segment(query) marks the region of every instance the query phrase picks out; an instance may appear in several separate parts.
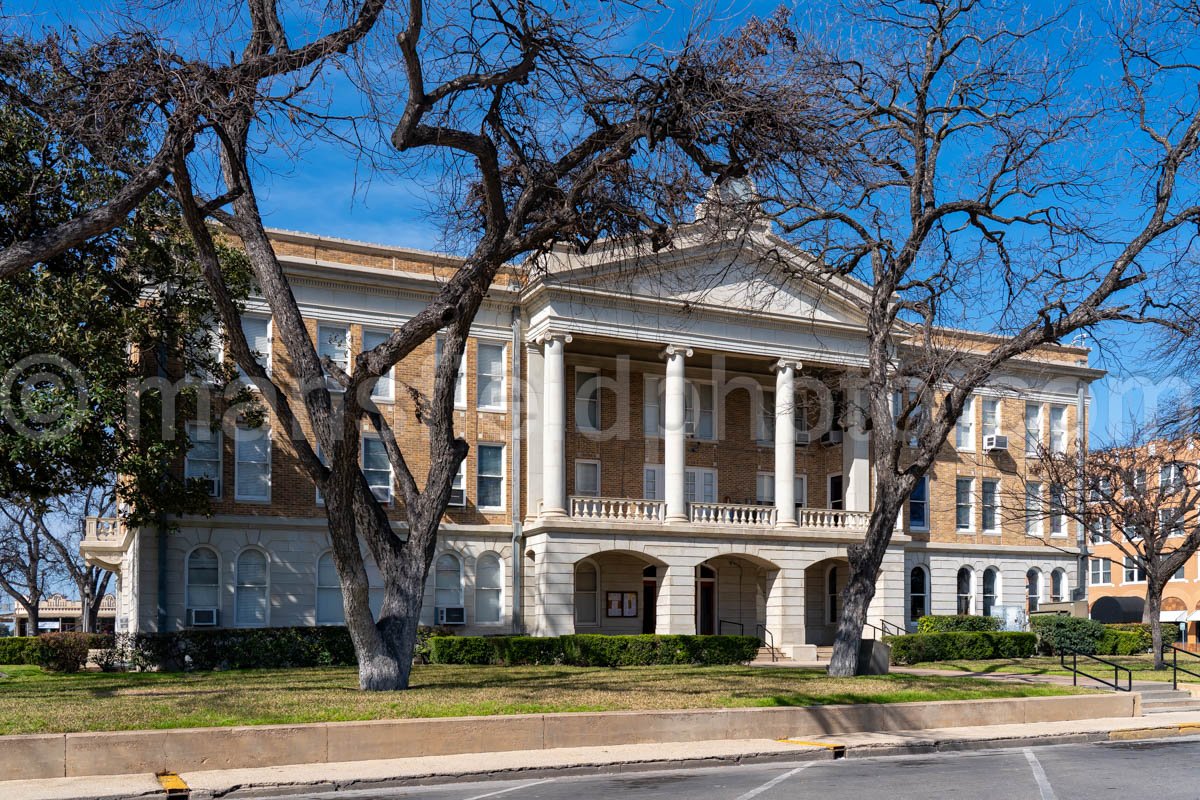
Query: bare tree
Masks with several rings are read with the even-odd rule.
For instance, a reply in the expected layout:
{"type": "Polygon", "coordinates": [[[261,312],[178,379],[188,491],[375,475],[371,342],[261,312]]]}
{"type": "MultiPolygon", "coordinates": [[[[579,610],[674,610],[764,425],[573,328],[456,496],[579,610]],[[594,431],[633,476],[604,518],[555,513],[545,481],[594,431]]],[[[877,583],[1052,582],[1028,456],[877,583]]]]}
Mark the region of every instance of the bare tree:
{"type": "Polygon", "coordinates": [[[112,579],[111,572],[95,565],[87,563],[80,554],[80,544],[84,535],[85,520],[89,517],[112,517],[116,506],[112,485],[87,488],[76,494],[52,499],[43,513],[33,518],[33,524],[39,528],[45,541],[53,551],[61,574],[75,585],[81,604],[81,631],[92,632],[97,630],[100,605],[112,579]]]}
{"type": "Polygon", "coordinates": [[[1162,595],[1167,583],[1200,548],[1200,468],[1196,463],[1194,446],[1187,440],[1161,440],[1139,430],[1120,444],[1090,451],[1080,473],[1078,461],[1070,455],[1045,453],[1029,476],[1049,484],[1048,503],[1040,510],[1044,517],[1075,521],[1088,531],[1094,544],[1108,543],[1117,548],[1131,566],[1146,577],[1146,596],[1143,621],[1151,625],[1156,670],[1164,668],[1160,614],[1162,595]]]}
{"type": "MultiPolygon", "coordinates": [[[[778,151],[773,168],[756,177],[760,195],[781,230],[812,256],[800,276],[825,285],[849,281],[858,290],[843,293],[865,316],[867,367],[856,384],[858,422],[874,437],[874,503],[865,540],[848,548],[850,567],[830,673],[853,675],[866,614],[899,513],[916,484],[928,473],[973,391],[990,382],[1011,362],[1035,360],[1073,333],[1113,320],[1147,321],[1154,299],[1146,265],[1154,258],[1179,260],[1200,214],[1188,174],[1195,169],[1200,119],[1195,76],[1148,61],[1142,33],[1162,19],[1144,6],[1112,22],[1116,42],[1091,36],[1054,9],[1036,12],[977,0],[882,1],[841,6],[825,47],[843,57],[841,67],[823,90],[838,136],[856,153],[851,169],[815,173],[796,170],[788,138],[765,143],[778,151]],[[1121,69],[1118,84],[1079,94],[1079,66],[1094,62],[1111,52],[1121,69]],[[1120,129],[1124,148],[1119,166],[1082,156],[1120,129]],[[1138,203],[1135,222],[1116,224],[1107,212],[1120,198],[1138,203]],[[957,329],[982,327],[997,337],[963,335],[957,329]]],[[[799,38],[786,21],[778,18],[760,32],[779,54],[799,38]]],[[[811,83],[796,92],[813,93],[811,83]]]]}
{"type": "Polygon", "coordinates": [[[40,501],[22,505],[6,503],[0,504],[0,588],[25,610],[28,630],[34,635],[38,635],[40,623],[39,606],[58,570],[54,552],[44,537],[42,529],[35,520],[45,507],[40,501]]]}
{"type": "MultiPolygon", "coordinates": [[[[322,126],[329,116],[318,103],[304,104],[304,91],[323,61],[357,41],[379,14],[382,2],[362,2],[344,31],[295,50],[284,33],[273,0],[248,0],[250,27],[238,62],[229,69],[172,50],[171,43],[141,32],[165,77],[151,83],[161,91],[168,128],[182,115],[189,131],[171,152],[167,172],[197,249],[200,269],[211,292],[235,362],[256,385],[277,422],[272,428],[289,435],[303,469],[321,490],[363,689],[397,689],[407,687],[424,586],[455,474],[468,449],[453,427],[454,380],[472,322],[496,274],[505,264],[564,242],[584,249],[600,238],[647,236],[656,247],[665,243],[677,209],[694,203],[700,179],[719,181],[743,172],[755,156],[739,149],[740,134],[755,118],[747,110],[771,108],[770,94],[754,82],[736,43],[669,56],[657,50],[609,54],[621,27],[621,16],[597,20],[592,9],[521,1],[429,7],[413,0],[399,17],[396,56],[404,68],[390,142],[398,158],[438,165],[449,196],[450,219],[466,245],[463,263],[428,305],[378,346],[357,356],[350,374],[318,354],[264,227],[251,164],[259,124],[278,112],[322,126]],[[375,381],[441,330],[445,341],[421,424],[428,426],[428,473],[415,475],[397,437],[369,399],[375,381]],[[241,331],[240,310],[219,265],[214,220],[243,246],[290,362],[295,385],[281,385],[260,365],[241,331]],[[398,536],[357,462],[364,420],[379,432],[397,479],[407,526],[398,536]],[[383,576],[383,602],[377,619],[370,609],[363,543],[383,576]],[[293,79],[286,92],[266,83],[285,74],[293,79]],[[214,179],[206,164],[220,166],[214,179]],[[330,393],[329,380],[343,391],[330,393]]],[[[82,234],[55,230],[36,242],[13,245],[0,270],[21,266],[82,234]]],[[[379,77],[378,62],[363,50],[338,62],[365,84],[379,77]]],[[[77,107],[94,110],[98,99],[81,86],[77,107]]],[[[383,102],[377,85],[369,102],[383,102]]],[[[52,63],[70,60],[56,51],[52,63]]],[[[135,38],[117,36],[122,47],[135,38]]]]}

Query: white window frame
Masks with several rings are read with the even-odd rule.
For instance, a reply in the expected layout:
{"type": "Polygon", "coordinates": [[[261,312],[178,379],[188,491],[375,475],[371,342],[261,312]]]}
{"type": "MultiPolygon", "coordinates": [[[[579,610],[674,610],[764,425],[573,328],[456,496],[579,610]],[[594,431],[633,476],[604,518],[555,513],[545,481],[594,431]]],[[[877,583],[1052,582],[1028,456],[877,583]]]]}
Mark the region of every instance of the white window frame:
{"type": "MultiPolygon", "coordinates": [[[[332,361],[339,366],[349,375],[351,367],[351,352],[352,346],[350,325],[330,322],[322,323],[318,322],[316,347],[319,360],[323,360],[325,355],[330,355],[332,361]],[[344,356],[341,360],[332,357],[331,353],[322,353],[322,346],[326,339],[326,334],[332,336],[340,333],[345,335],[345,347],[344,356]]],[[[344,387],[331,375],[326,375],[326,383],[330,392],[344,392],[344,387]]]]}
{"type": "Polygon", "coordinates": [[[1002,419],[1002,407],[1000,398],[983,398],[982,404],[981,427],[982,436],[997,435],[1002,435],[1003,428],[1002,419]],[[995,423],[989,427],[989,415],[995,423]]]}
{"type": "Polygon", "coordinates": [[[825,607],[826,616],[825,623],[831,625],[839,623],[841,608],[841,594],[837,587],[836,574],[840,564],[834,563],[827,568],[825,576],[825,607]]]}
{"type": "Polygon", "coordinates": [[[910,623],[915,626],[920,618],[930,614],[931,587],[930,572],[927,566],[923,564],[914,564],[906,573],[906,614],[910,623]],[[918,594],[912,593],[912,574],[919,571],[922,575],[923,592],[918,594]],[[922,614],[913,616],[913,599],[918,596],[922,598],[922,614]]]}
{"type": "Polygon", "coordinates": [[[955,425],[955,446],[958,451],[965,452],[973,452],[976,448],[975,443],[976,439],[975,432],[975,413],[976,397],[971,395],[964,405],[963,411],[955,425]]]}
{"type": "Polygon", "coordinates": [[[598,564],[590,558],[585,558],[575,564],[572,570],[572,592],[574,624],[578,627],[599,628],[601,624],[601,610],[598,602],[602,593],[601,572],[598,564]],[[578,572],[581,566],[590,567],[595,577],[595,586],[593,590],[581,592],[578,587],[578,572]],[[591,595],[592,621],[581,620],[579,614],[581,594],[591,595]]]}
{"type": "Polygon", "coordinates": [[[333,563],[333,557],[331,549],[319,554],[316,562],[315,589],[317,598],[314,607],[314,618],[316,626],[339,625],[345,624],[344,605],[344,598],[341,585],[336,574],[336,566],[334,566],[335,584],[322,584],[321,579],[321,563],[327,558],[333,563]],[[321,605],[320,599],[323,592],[328,593],[336,590],[341,611],[336,619],[321,618],[321,605]]]}
{"type": "Polygon", "coordinates": [[[975,479],[971,476],[956,476],[955,485],[955,531],[961,534],[973,534],[976,528],[975,511],[975,479]],[[965,527],[959,526],[959,512],[964,505],[967,510],[967,523],[965,527]],[[962,484],[966,484],[966,502],[962,502],[959,489],[962,484]]]}
{"type": "MultiPolygon", "coordinates": [[[[380,376],[372,387],[371,396],[372,400],[388,402],[395,402],[395,367],[393,366],[380,376]]],[[[368,328],[364,327],[362,335],[363,339],[360,352],[366,352],[372,350],[391,336],[392,331],[379,328],[368,328]],[[382,337],[382,341],[369,346],[368,342],[371,337],[382,337]]]]}
{"type": "Polygon", "coordinates": [[[845,492],[846,486],[843,473],[839,472],[835,472],[827,475],[826,486],[826,497],[827,507],[832,510],[845,510],[845,503],[846,499],[845,492]],[[840,505],[836,507],[832,505],[833,501],[832,496],[832,487],[834,478],[841,478],[841,498],[839,499],[840,505]]]}
{"type": "Polygon", "coordinates": [[[1043,443],[1042,434],[1044,412],[1042,403],[1031,402],[1027,401],[1024,410],[1024,430],[1025,452],[1027,456],[1035,456],[1040,455],[1043,443]],[[1031,410],[1036,410],[1036,414],[1031,417],[1031,410]],[[1036,424],[1036,429],[1030,427],[1031,423],[1036,424]]]}
{"type": "Polygon", "coordinates": [[[992,535],[1000,535],[1002,526],[1001,519],[1001,480],[997,478],[985,478],[980,478],[980,497],[981,515],[980,522],[982,533],[992,535]],[[986,524],[986,507],[985,503],[986,493],[984,487],[989,484],[994,486],[992,513],[993,526],[989,527],[986,524]]]}
{"type": "Polygon", "coordinates": [[[1024,508],[1024,527],[1025,535],[1032,538],[1043,538],[1045,533],[1044,528],[1042,491],[1043,486],[1042,482],[1028,482],[1025,487],[1024,508]]]}
{"type": "Polygon", "coordinates": [[[594,367],[576,366],[574,370],[575,379],[574,384],[574,404],[575,430],[590,433],[597,433],[601,430],[602,420],[601,394],[600,387],[600,370],[594,367]],[[592,395],[585,397],[581,395],[581,383],[586,385],[590,382],[592,389],[592,395]],[[588,411],[594,404],[596,425],[591,425],[588,419],[589,415],[588,411]]]}
{"type": "Polygon", "coordinates": [[[456,473],[452,480],[452,491],[450,500],[448,506],[454,508],[465,508],[466,504],[467,495],[465,487],[466,469],[466,458],[460,463],[456,473]],[[461,491],[462,501],[457,503],[453,501],[453,490],[457,488],[461,491]]]}
{"type": "Polygon", "coordinates": [[[576,459],[574,463],[574,494],[579,496],[596,497],[602,496],[601,469],[601,464],[600,460],[594,459],[576,459]],[[580,467],[595,467],[595,493],[581,492],[580,467]]]}
{"type": "Polygon", "coordinates": [[[1003,572],[993,564],[984,568],[980,577],[979,595],[980,611],[981,615],[989,616],[987,606],[987,581],[989,572],[992,576],[991,610],[994,614],[995,609],[1003,604],[1003,572]]]}
{"type": "Polygon", "coordinates": [[[1112,520],[1108,517],[1097,517],[1091,521],[1091,525],[1089,525],[1089,543],[1092,545],[1100,545],[1112,541],[1112,520]]]}
{"type": "Polygon", "coordinates": [[[775,439],[775,390],[763,388],[760,394],[760,401],[756,417],[756,441],[759,446],[773,447],[775,439]]]}
{"type": "Polygon", "coordinates": [[[1138,564],[1136,559],[1126,555],[1122,564],[1122,585],[1142,584],[1146,583],[1146,574],[1144,568],[1138,564]],[[1134,577],[1130,578],[1131,571],[1134,577]],[[1138,576],[1140,572],[1140,579],[1138,576]]]}
{"type": "MultiPolygon", "coordinates": [[[[775,502],[774,472],[758,471],[756,477],[756,503],[763,506],[773,506],[775,502]]],[[[807,473],[801,473],[794,476],[794,504],[797,509],[807,507],[807,473]]]]}
{"type": "Polygon", "coordinates": [[[1044,574],[1040,568],[1034,567],[1029,567],[1025,574],[1025,597],[1027,605],[1027,610],[1031,613],[1038,610],[1045,600],[1046,590],[1044,574]],[[1029,579],[1032,575],[1036,577],[1036,593],[1031,594],[1029,590],[1029,579]]]}
{"type": "Polygon", "coordinates": [[[234,561],[234,627],[243,628],[261,628],[270,626],[271,604],[271,558],[269,553],[261,547],[249,546],[239,551],[234,561]],[[255,584],[241,584],[240,563],[243,556],[249,552],[255,552],[263,556],[265,563],[265,584],[262,584],[264,605],[263,622],[245,623],[238,618],[239,598],[243,589],[260,588],[255,584]]]}
{"type": "Polygon", "coordinates": [[[963,565],[955,573],[955,602],[956,613],[962,615],[971,615],[975,612],[976,572],[969,565],[963,565]],[[967,591],[965,595],[959,590],[959,580],[965,570],[967,577],[967,591]],[[964,596],[966,600],[966,610],[962,611],[962,603],[964,596]]]}
{"type": "Polygon", "coordinates": [[[475,375],[476,383],[477,411],[500,413],[507,411],[507,343],[499,341],[485,339],[476,341],[476,371],[475,375]],[[480,398],[484,395],[481,390],[481,380],[484,376],[490,379],[498,378],[500,387],[499,391],[500,403],[492,405],[483,405],[480,398]],[[480,354],[483,348],[499,348],[500,352],[499,365],[499,376],[481,373],[483,360],[480,354]]]}
{"type": "Polygon", "coordinates": [[[504,602],[505,580],[504,560],[495,551],[486,551],[478,555],[475,560],[475,571],[473,620],[475,624],[483,626],[499,626],[504,624],[504,602]],[[496,564],[497,586],[493,587],[485,587],[481,586],[479,564],[487,559],[493,560],[496,564]],[[488,620],[480,618],[480,599],[485,593],[496,592],[496,620],[488,620]]]}
{"type": "Polygon", "coordinates": [[[643,374],[643,402],[642,406],[643,424],[643,434],[645,438],[654,439],[662,438],[665,431],[665,399],[663,395],[664,376],[660,374],[648,374],[643,374]]]}
{"type": "Polygon", "coordinates": [[[1091,557],[1089,560],[1089,586],[1109,586],[1113,585],[1111,571],[1112,563],[1110,559],[1106,558],[1091,557]],[[1103,578],[1107,576],[1107,580],[1096,580],[1097,577],[1103,578]]]}
{"type": "Polygon", "coordinates": [[[479,442],[476,447],[477,455],[475,460],[476,484],[475,490],[476,506],[479,510],[493,512],[506,510],[507,466],[506,460],[507,448],[503,443],[489,442],[479,442]],[[479,488],[481,478],[494,479],[498,477],[500,481],[499,504],[494,506],[485,506],[479,503],[479,488]],[[496,448],[500,449],[500,475],[483,475],[480,468],[482,460],[480,457],[483,447],[496,448]]]}
{"type": "MultiPolygon", "coordinates": [[[[202,430],[206,437],[211,437],[215,439],[214,444],[217,457],[215,463],[215,491],[210,490],[209,496],[215,498],[222,498],[224,486],[223,475],[223,434],[221,430],[213,430],[206,424],[196,421],[186,422],[186,431],[190,445],[184,461],[184,477],[185,483],[193,479],[214,480],[208,476],[201,474],[191,475],[193,459],[191,454],[194,444],[198,441],[208,441],[197,434],[202,430]]],[[[204,459],[200,463],[212,464],[212,460],[204,459]]]]}
{"type": "Polygon", "coordinates": [[[451,550],[445,550],[437,554],[433,562],[434,584],[434,608],[459,607],[466,607],[465,601],[464,578],[464,561],[460,554],[451,550]],[[453,559],[457,566],[457,601],[445,604],[438,602],[438,593],[451,590],[448,588],[438,587],[438,573],[445,571],[439,568],[439,562],[448,557],[453,559]]]}
{"type": "MultiPolygon", "coordinates": [[[[364,434],[360,440],[359,464],[364,476],[377,500],[384,505],[389,505],[393,502],[395,477],[393,468],[381,438],[372,434],[364,434]],[[366,464],[366,450],[369,442],[377,443],[383,452],[384,459],[387,466],[387,481],[386,486],[371,483],[371,479],[367,476],[368,470],[366,464]],[[382,496],[376,491],[383,488],[385,491],[382,496]]],[[[371,470],[371,472],[378,472],[378,470],[371,470]]]]}
{"type": "MultiPolygon", "coordinates": [[[[468,347],[464,346],[464,350],[460,360],[456,377],[455,388],[453,402],[454,408],[458,410],[465,410],[467,406],[467,389],[466,384],[468,353],[468,347]]],[[[432,374],[436,375],[437,364],[440,363],[442,351],[444,346],[444,337],[439,335],[435,340],[435,360],[432,374]]]]}
{"type": "Polygon", "coordinates": [[[718,503],[720,496],[718,478],[718,472],[717,468],[701,467],[686,467],[685,472],[685,500],[689,503],[695,502],[700,503],[718,503]],[[712,500],[704,499],[699,495],[703,494],[703,478],[711,474],[712,478],[712,500]],[[693,489],[692,496],[688,497],[687,488],[690,482],[693,489]]]}
{"type": "MultiPolygon", "coordinates": [[[[211,337],[207,354],[212,357],[218,369],[224,364],[226,356],[225,350],[226,346],[225,338],[223,334],[224,329],[220,321],[208,316],[201,322],[201,330],[195,333],[202,333],[211,337]]],[[[219,382],[217,373],[201,368],[190,376],[200,382],[211,385],[219,382]]]]}
{"type": "Polygon", "coordinates": [[[185,609],[190,610],[196,608],[219,608],[221,604],[221,587],[222,561],[220,552],[214,547],[208,544],[202,544],[191,548],[186,554],[184,559],[185,609]],[[216,562],[216,575],[214,584],[199,584],[195,586],[213,590],[213,602],[212,606],[194,603],[191,596],[193,585],[191,578],[190,563],[193,556],[200,550],[206,550],[214,555],[216,562]]]}
{"type": "Polygon", "coordinates": [[[1051,570],[1048,591],[1049,602],[1053,603],[1064,602],[1069,597],[1070,593],[1066,571],[1060,567],[1051,570]],[[1056,580],[1058,582],[1059,588],[1056,594],[1055,587],[1056,580]]]}
{"type": "MultiPolygon", "coordinates": [[[[245,321],[250,320],[266,320],[266,335],[267,353],[255,350],[253,341],[247,336],[247,344],[252,352],[259,352],[264,358],[259,361],[268,377],[273,376],[273,361],[272,357],[273,343],[273,319],[270,314],[256,313],[247,313],[240,316],[239,324],[245,337],[245,321]]],[[[237,371],[239,379],[250,388],[257,390],[257,386],[239,366],[237,371]]]]}
{"type": "Polygon", "coordinates": [[[273,485],[273,441],[269,425],[265,424],[259,428],[249,428],[239,425],[235,430],[234,455],[235,459],[234,470],[234,500],[241,502],[270,503],[273,485]],[[266,459],[267,473],[266,494],[262,496],[243,495],[240,490],[240,476],[243,463],[261,463],[242,459],[240,448],[243,432],[254,432],[257,436],[260,432],[266,441],[266,459]]]}
{"type": "Polygon", "coordinates": [[[1066,538],[1069,534],[1069,523],[1066,512],[1066,488],[1059,485],[1057,493],[1059,501],[1056,507],[1055,500],[1055,484],[1048,484],[1047,509],[1050,524],[1049,529],[1051,538],[1066,538]],[[1055,508],[1060,509],[1057,513],[1055,508]]]}
{"type": "Polygon", "coordinates": [[[684,412],[685,430],[690,426],[692,431],[686,435],[689,440],[709,442],[717,441],[718,423],[718,416],[715,383],[711,380],[694,380],[688,379],[686,383],[684,396],[685,404],[684,412]],[[707,410],[711,418],[711,436],[701,436],[701,417],[705,410],[700,402],[702,398],[701,392],[692,390],[699,387],[707,387],[710,402],[710,406],[707,410]],[[692,407],[690,415],[688,404],[694,401],[696,405],[692,407]]]}
{"type": "MultiPolygon", "coordinates": [[[[909,519],[909,526],[910,530],[925,532],[930,531],[930,517],[931,507],[930,496],[931,488],[929,476],[925,475],[919,479],[918,486],[923,485],[925,492],[924,500],[913,500],[913,494],[909,495],[906,502],[909,519]],[[915,503],[924,505],[924,522],[921,524],[914,523],[912,511],[914,502],[915,503]]],[[[914,487],[914,494],[917,488],[914,487]]]]}
{"type": "Polygon", "coordinates": [[[1068,437],[1067,414],[1067,409],[1066,405],[1052,404],[1049,408],[1049,423],[1050,451],[1055,454],[1063,454],[1067,452],[1068,437]],[[1060,427],[1055,424],[1061,423],[1060,427]]]}
{"type": "Polygon", "coordinates": [[[665,499],[665,486],[664,484],[665,474],[663,465],[643,464],[643,499],[650,500],[661,501],[665,499]],[[646,476],[652,476],[655,484],[652,491],[646,476]]]}

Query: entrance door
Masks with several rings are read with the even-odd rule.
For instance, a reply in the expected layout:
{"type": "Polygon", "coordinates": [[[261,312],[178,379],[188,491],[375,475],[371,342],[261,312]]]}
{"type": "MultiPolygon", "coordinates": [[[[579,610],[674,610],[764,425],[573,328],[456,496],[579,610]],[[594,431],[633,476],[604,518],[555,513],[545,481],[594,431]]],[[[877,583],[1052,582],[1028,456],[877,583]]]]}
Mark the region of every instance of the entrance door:
{"type": "Polygon", "coordinates": [[[829,475],[828,482],[828,507],[831,509],[840,510],[844,508],[844,483],[842,474],[829,475]]]}
{"type": "Polygon", "coordinates": [[[656,631],[656,592],[657,582],[652,579],[644,579],[643,586],[642,609],[643,607],[642,634],[654,634],[656,631]]]}
{"type": "Polygon", "coordinates": [[[697,568],[696,597],[696,630],[699,635],[714,635],[716,631],[716,575],[714,570],[702,565],[697,568]]]}

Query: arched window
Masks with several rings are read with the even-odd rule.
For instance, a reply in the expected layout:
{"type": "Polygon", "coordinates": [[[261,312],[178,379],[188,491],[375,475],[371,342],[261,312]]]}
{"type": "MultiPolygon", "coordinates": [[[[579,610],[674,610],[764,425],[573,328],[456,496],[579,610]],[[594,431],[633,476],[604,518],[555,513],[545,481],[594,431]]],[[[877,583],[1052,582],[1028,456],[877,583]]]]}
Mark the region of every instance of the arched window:
{"type": "Polygon", "coordinates": [[[458,607],[463,605],[462,573],[461,561],[452,553],[443,553],[437,560],[435,564],[435,606],[439,608],[458,607]]]}
{"type": "Polygon", "coordinates": [[[994,568],[990,567],[985,570],[983,578],[983,605],[982,612],[984,616],[992,616],[997,602],[997,593],[998,571],[994,568]]]}
{"type": "Polygon", "coordinates": [[[575,591],[574,595],[575,617],[576,623],[582,625],[598,625],[597,601],[598,597],[598,571],[595,565],[588,561],[582,561],[575,567],[575,591]]]}
{"type": "Polygon", "coordinates": [[[1051,602],[1063,602],[1065,599],[1065,572],[1061,569],[1056,569],[1052,572],[1051,591],[1051,602]]]}
{"type": "Polygon", "coordinates": [[[968,615],[972,613],[973,607],[972,578],[972,570],[966,566],[960,568],[957,574],[957,613],[961,615],[968,615]]]}
{"type": "Polygon", "coordinates": [[[926,574],[924,568],[920,566],[914,566],[910,572],[910,615],[910,620],[915,622],[927,614],[927,589],[926,574]]]}
{"type": "Polygon", "coordinates": [[[500,559],[495,554],[485,553],[476,560],[475,603],[475,622],[480,623],[496,623],[501,621],[502,572],[500,559]]]}
{"type": "Polygon", "coordinates": [[[1028,612],[1032,613],[1037,611],[1041,594],[1041,573],[1035,568],[1030,568],[1027,572],[1027,586],[1028,612]]]}
{"type": "Polygon", "coordinates": [[[343,600],[340,582],[333,559],[332,553],[325,553],[318,559],[317,568],[317,586],[316,621],[318,625],[335,625],[344,623],[344,613],[343,600]]]}
{"type": "Polygon", "coordinates": [[[259,627],[266,626],[268,621],[268,600],[269,584],[267,556],[261,551],[254,549],[246,549],[237,557],[236,568],[235,625],[242,627],[259,627]]]}
{"type": "Polygon", "coordinates": [[[827,623],[834,624],[838,622],[840,614],[840,592],[838,586],[838,567],[835,565],[830,568],[827,574],[826,587],[826,597],[827,623]]]}
{"type": "Polygon", "coordinates": [[[199,547],[192,551],[187,559],[185,594],[187,608],[216,608],[219,604],[219,561],[215,551],[207,547],[199,547]]]}

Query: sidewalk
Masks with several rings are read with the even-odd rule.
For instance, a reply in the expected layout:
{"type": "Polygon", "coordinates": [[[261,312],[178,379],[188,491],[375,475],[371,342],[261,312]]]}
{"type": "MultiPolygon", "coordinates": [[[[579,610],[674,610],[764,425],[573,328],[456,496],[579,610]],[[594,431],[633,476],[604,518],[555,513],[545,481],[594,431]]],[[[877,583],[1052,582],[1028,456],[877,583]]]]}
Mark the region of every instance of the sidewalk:
{"type": "MultiPolygon", "coordinates": [[[[510,772],[524,778],[775,762],[793,762],[1006,747],[1143,739],[1200,734],[1200,713],[1177,713],[1145,718],[1117,718],[876,733],[858,733],[811,740],[748,740],[603,746],[316,764],[264,768],[186,772],[181,775],[193,799],[255,797],[298,791],[337,791],[391,786],[453,783],[498,778],[510,772]]],[[[8,800],[65,800],[79,798],[113,799],[167,796],[155,776],[146,774],[0,782],[0,796],[8,800]]]]}

